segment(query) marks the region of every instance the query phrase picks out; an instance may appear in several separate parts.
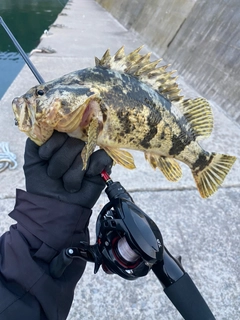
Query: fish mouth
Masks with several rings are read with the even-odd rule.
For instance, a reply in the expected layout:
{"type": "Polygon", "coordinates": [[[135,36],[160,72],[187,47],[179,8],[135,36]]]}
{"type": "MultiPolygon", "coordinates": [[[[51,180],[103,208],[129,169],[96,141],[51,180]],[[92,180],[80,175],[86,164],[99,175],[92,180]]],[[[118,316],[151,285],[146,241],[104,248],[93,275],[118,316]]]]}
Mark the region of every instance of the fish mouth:
{"type": "Polygon", "coordinates": [[[12,106],[15,117],[15,124],[18,125],[19,129],[20,130],[27,133],[28,132],[31,130],[32,124],[32,120],[29,114],[29,109],[25,99],[17,97],[12,102],[12,106]]]}
{"type": "Polygon", "coordinates": [[[15,125],[17,125],[20,131],[24,132],[27,136],[39,146],[43,144],[47,139],[44,139],[45,135],[43,131],[38,124],[34,116],[31,112],[34,113],[33,107],[28,104],[26,100],[22,97],[16,97],[12,102],[12,106],[15,117],[15,125]]]}

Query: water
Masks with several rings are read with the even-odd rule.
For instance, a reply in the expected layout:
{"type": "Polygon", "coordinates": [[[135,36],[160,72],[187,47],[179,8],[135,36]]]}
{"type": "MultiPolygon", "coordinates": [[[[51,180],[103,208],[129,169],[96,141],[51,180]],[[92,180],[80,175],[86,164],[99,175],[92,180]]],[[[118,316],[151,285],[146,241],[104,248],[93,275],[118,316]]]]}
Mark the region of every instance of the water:
{"type": "MultiPolygon", "coordinates": [[[[11,31],[26,53],[28,53],[39,44],[39,40],[44,31],[56,20],[57,16],[66,4],[68,0],[0,0],[0,15],[11,31]]],[[[0,100],[3,95],[23,66],[24,65],[24,61],[1,25],[0,26],[0,100]]]]}

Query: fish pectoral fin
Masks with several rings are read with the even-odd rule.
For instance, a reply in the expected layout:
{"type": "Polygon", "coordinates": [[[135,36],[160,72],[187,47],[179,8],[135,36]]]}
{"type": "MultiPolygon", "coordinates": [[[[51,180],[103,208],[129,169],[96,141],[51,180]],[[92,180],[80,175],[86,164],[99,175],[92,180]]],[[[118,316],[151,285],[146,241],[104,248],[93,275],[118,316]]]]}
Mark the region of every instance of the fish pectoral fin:
{"type": "Polygon", "coordinates": [[[182,106],[180,106],[180,108],[184,115],[187,120],[190,124],[194,134],[198,139],[204,138],[210,136],[213,128],[213,116],[210,104],[209,103],[206,99],[202,98],[198,98],[194,99],[189,99],[185,100],[182,102],[182,106]]]}
{"type": "Polygon", "coordinates": [[[174,182],[178,181],[181,177],[182,175],[182,171],[180,166],[177,161],[172,158],[169,158],[162,156],[145,152],[145,157],[146,159],[154,169],[158,168],[164,175],[168,180],[174,182]]]}
{"type": "Polygon", "coordinates": [[[212,195],[218,188],[223,182],[225,178],[232,166],[236,160],[236,157],[227,155],[212,153],[209,158],[209,162],[202,170],[198,169],[192,170],[193,176],[195,180],[197,187],[202,198],[206,198],[212,195]]]}
{"type": "Polygon", "coordinates": [[[133,157],[130,153],[124,150],[117,149],[108,147],[102,147],[113,160],[116,163],[114,164],[119,164],[128,169],[132,169],[136,168],[133,157]]]}
{"type": "Polygon", "coordinates": [[[83,162],[83,169],[84,171],[87,167],[87,163],[89,158],[94,151],[95,148],[97,144],[97,140],[99,131],[99,122],[97,118],[93,118],[90,122],[89,124],[88,131],[88,137],[87,142],[81,153],[82,158],[83,162]]]}

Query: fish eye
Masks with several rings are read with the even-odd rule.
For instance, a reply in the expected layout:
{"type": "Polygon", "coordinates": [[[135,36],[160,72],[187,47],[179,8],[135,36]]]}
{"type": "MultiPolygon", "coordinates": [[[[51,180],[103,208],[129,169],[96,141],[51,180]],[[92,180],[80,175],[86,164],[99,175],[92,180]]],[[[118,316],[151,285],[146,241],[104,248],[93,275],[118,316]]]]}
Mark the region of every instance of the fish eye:
{"type": "Polygon", "coordinates": [[[37,90],[37,95],[42,96],[44,95],[44,91],[40,89],[41,90],[37,90]]]}

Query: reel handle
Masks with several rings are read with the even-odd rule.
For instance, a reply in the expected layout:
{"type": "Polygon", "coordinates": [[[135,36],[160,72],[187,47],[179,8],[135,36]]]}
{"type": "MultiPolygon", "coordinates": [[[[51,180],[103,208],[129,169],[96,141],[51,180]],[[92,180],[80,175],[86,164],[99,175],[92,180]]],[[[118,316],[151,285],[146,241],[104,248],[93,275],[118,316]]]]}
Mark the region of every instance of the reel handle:
{"type": "Polygon", "coordinates": [[[67,267],[72,263],[73,260],[74,259],[68,256],[67,251],[70,249],[65,249],[61,251],[59,255],[58,255],[51,261],[50,266],[50,273],[52,277],[56,279],[61,277],[67,267]]]}

